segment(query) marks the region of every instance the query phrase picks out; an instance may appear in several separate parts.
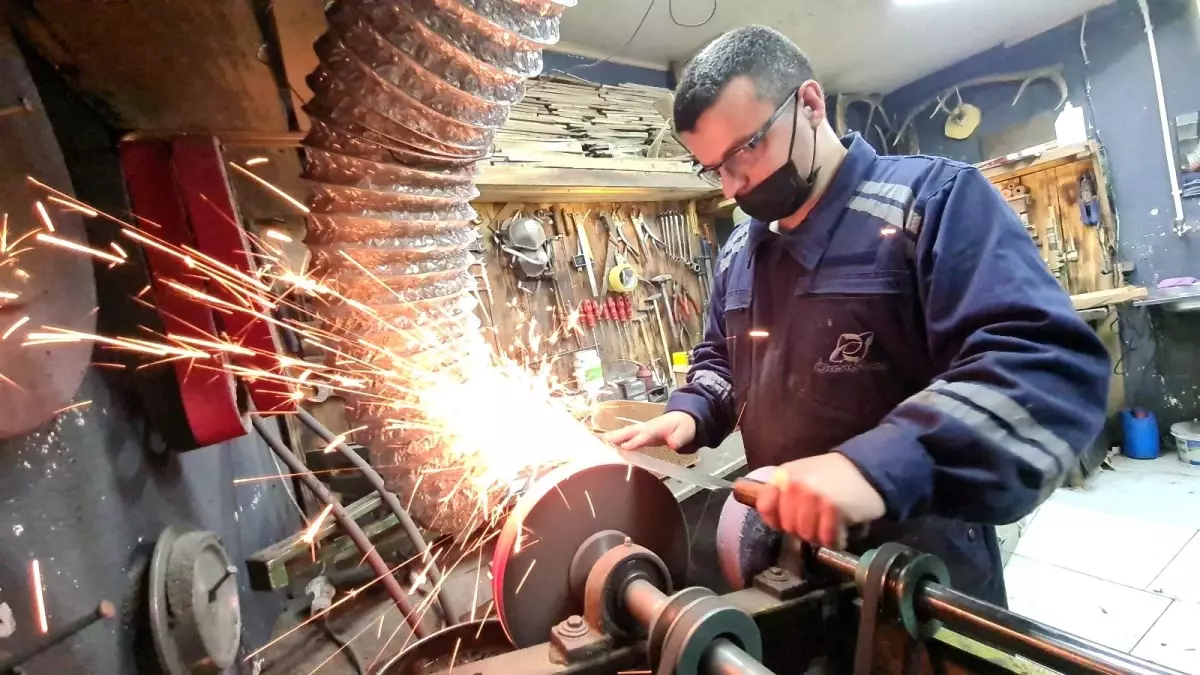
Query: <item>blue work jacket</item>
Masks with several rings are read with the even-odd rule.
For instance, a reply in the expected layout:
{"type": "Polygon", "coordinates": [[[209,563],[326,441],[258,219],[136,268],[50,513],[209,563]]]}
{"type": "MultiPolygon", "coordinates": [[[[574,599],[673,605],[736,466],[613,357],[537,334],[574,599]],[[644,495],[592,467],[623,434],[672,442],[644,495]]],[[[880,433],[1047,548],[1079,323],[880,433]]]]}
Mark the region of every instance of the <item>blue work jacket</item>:
{"type": "Polygon", "coordinates": [[[978,169],[945,159],[921,156],[881,157],[857,134],[842,139],[849,152],[809,216],[789,233],[752,220],[736,228],[718,256],[703,341],[695,347],[687,383],[672,395],[667,409],[687,412],[697,420],[698,446],[716,446],[738,426],[742,433],[751,469],[833,451],[846,455],[885,499],[887,514],[860,549],[892,539],[939,556],[949,565],[953,586],[999,605],[1005,603],[1001,562],[993,525],[1014,522],[1030,512],[1061,483],[1079,453],[1095,440],[1104,422],[1110,364],[1102,343],[1074,311],[1070,299],[1047,269],[1023,224],[978,169]]]}

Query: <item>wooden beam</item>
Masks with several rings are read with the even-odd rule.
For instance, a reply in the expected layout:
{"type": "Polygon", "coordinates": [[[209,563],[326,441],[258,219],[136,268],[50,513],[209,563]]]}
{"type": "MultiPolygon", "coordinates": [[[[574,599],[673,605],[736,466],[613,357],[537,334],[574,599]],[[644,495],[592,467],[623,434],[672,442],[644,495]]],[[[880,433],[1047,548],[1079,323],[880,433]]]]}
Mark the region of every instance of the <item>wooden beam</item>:
{"type": "Polygon", "coordinates": [[[1074,295],[1070,297],[1075,310],[1082,310],[1130,302],[1147,297],[1148,293],[1146,288],[1138,286],[1124,286],[1118,288],[1074,295]]]}
{"type": "Polygon", "coordinates": [[[117,117],[117,127],[202,131],[221,129],[286,131],[287,119],[278,86],[270,68],[258,59],[263,37],[251,0],[228,0],[220,2],[78,2],[74,0],[37,0],[26,3],[13,3],[15,19],[25,35],[43,36],[33,43],[60,71],[67,73],[72,85],[86,94],[102,100],[117,117]]]}
{"type": "Polygon", "coordinates": [[[568,201],[578,202],[615,201],[663,201],[692,199],[711,196],[717,189],[689,172],[634,171],[539,167],[508,164],[496,164],[483,167],[477,181],[481,193],[478,202],[514,202],[519,201],[541,203],[568,201]]]}
{"type": "Polygon", "coordinates": [[[985,162],[977,165],[985,176],[993,183],[998,183],[1015,179],[1031,173],[1042,171],[1073,162],[1090,156],[1091,152],[1088,146],[1084,144],[1078,144],[1050,149],[1034,157],[1017,159],[1012,161],[997,164],[992,161],[985,162]]]}

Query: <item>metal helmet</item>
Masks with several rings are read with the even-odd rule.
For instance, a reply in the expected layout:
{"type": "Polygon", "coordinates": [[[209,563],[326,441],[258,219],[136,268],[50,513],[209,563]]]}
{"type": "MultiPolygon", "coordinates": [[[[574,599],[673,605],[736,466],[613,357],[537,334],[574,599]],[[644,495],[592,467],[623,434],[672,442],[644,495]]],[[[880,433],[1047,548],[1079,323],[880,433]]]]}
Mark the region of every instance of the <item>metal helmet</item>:
{"type": "Polygon", "coordinates": [[[542,248],[548,240],[542,222],[535,218],[523,215],[512,219],[506,229],[507,237],[512,247],[529,251],[534,251],[542,248]]]}

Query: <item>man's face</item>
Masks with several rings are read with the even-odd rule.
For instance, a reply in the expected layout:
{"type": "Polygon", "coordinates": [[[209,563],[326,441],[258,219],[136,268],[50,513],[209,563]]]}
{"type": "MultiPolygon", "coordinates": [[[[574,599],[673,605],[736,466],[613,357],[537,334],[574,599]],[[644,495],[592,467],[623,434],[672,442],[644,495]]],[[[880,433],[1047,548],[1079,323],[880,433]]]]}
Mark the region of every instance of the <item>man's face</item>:
{"type": "MultiPolygon", "coordinates": [[[[682,141],[698,162],[705,167],[722,166],[718,172],[724,196],[730,198],[749,191],[781,167],[788,160],[796,103],[794,94],[789,100],[765,101],[758,98],[753,82],[747,76],[733,79],[724,87],[714,104],[700,116],[694,130],[680,134],[682,141]],[[780,111],[759,142],[750,147],[744,145],[766,127],[776,112],[780,111]]],[[[810,118],[801,110],[792,155],[803,175],[808,173],[813,141],[810,118]]],[[[809,82],[801,90],[802,106],[807,104],[809,82]]]]}

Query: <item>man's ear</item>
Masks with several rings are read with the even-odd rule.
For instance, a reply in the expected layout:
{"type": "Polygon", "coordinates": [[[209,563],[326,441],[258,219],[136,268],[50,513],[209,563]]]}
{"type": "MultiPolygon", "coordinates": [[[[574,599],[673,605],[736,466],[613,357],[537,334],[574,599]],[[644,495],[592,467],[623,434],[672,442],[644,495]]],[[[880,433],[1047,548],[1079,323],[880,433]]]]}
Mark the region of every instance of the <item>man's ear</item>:
{"type": "Polygon", "coordinates": [[[814,80],[808,80],[800,87],[800,106],[807,109],[810,123],[814,128],[827,119],[824,93],[819,83],[814,80]]]}

